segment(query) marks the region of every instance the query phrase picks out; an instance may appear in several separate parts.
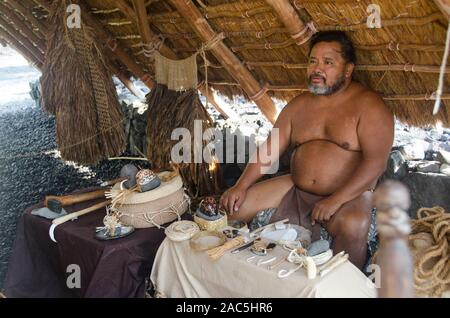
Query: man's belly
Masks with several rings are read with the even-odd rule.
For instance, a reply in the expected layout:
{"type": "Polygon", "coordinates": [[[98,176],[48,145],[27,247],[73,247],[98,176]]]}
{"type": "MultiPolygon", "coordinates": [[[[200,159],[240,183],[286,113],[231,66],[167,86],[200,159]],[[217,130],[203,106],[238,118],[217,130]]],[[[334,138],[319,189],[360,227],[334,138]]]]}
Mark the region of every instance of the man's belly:
{"type": "Polygon", "coordinates": [[[291,160],[291,173],[294,183],[301,189],[305,191],[321,195],[329,195],[337,190],[348,181],[361,161],[361,153],[352,151],[346,150],[333,143],[325,141],[311,141],[297,148],[292,155],[291,160]]]}

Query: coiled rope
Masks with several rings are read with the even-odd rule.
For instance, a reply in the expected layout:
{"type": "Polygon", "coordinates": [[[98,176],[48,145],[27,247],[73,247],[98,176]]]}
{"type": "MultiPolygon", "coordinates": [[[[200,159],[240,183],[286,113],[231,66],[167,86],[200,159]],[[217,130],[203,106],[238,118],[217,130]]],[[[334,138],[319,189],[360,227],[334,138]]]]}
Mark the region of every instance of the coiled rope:
{"type": "Polygon", "coordinates": [[[435,207],[431,208],[422,208],[417,211],[417,220],[412,220],[412,233],[408,239],[414,258],[414,282],[417,294],[421,296],[441,297],[445,292],[450,291],[450,251],[449,247],[450,235],[450,214],[440,207],[435,207]]]}

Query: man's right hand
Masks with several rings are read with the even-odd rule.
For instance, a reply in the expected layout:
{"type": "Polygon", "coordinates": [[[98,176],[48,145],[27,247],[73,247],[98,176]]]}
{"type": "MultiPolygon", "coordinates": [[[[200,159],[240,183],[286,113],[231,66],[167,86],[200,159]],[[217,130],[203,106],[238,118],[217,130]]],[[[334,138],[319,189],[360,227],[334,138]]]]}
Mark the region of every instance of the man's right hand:
{"type": "Polygon", "coordinates": [[[237,184],[229,189],[221,196],[220,201],[220,206],[224,208],[228,214],[233,215],[234,212],[237,212],[244,201],[246,196],[247,190],[246,188],[240,187],[237,184]]]}

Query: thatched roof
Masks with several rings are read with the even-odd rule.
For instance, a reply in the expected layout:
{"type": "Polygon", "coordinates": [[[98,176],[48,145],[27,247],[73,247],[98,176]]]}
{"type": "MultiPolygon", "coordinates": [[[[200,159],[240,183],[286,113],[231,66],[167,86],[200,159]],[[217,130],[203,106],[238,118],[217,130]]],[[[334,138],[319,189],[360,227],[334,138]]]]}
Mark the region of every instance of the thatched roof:
{"type": "MultiPolygon", "coordinates": [[[[450,98],[447,74],[445,78],[442,106],[437,116],[431,116],[434,102],[432,93],[437,89],[440,65],[444,51],[448,20],[445,16],[445,1],[441,0],[265,0],[195,0],[188,2],[184,0],[107,0],[89,0],[83,1],[93,20],[102,25],[95,26],[98,32],[102,27],[106,32],[99,32],[99,39],[107,33],[118,41],[108,40],[109,46],[115,49],[119,47],[129,54],[130,60],[124,60],[123,54],[114,54],[112,65],[117,73],[143,78],[151,87],[154,70],[151,58],[145,55],[152,47],[141,43],[157,43],[158,37],[163,40],[160,52],[170,58],[182,59],[192,55],[215,35],[224,34],[219,51],[207,51],[206,56],[211,64],[208,70],[208,85],[227,95],[242,94],[253,99],[270,117],[270,100],[265,98],[266,94],[289,101],[307,87],[305,78],[308,49],[308,36],[314,28],[318,30],[346,30],[357,47],[358,64],[355,79],[379,92],[399,119],[413,125],[421,126],[441,120],[445,126],[450,126],[450,98]],[[368,15],[367,8],[371,3],[378,4],[381,10],[381,28],[368,28],[366,24],[368,15]],[[292,35],[297,27],[313,26],[301,32],[295,41],[292,35]],[[280,14],[279,5],[292,8],[289,15],[280,14]],[[241,68],[230,69],[230,64],[237,62],[236,57],[242,64],[241,68]],[[140,11],[139,6],[147,8],[145,12],[140,11]],[[199,15],[206,20],[198,20],[199,15]]],[[[0,19],[0,37],[20,49],[39,66],[44,58],[46,18],[51,2],[46,0],[1,1],[0,10],[6,16],[0,19]]],[[[199,72],[204,80],[203,61],[199,55],[199,72]]]]}

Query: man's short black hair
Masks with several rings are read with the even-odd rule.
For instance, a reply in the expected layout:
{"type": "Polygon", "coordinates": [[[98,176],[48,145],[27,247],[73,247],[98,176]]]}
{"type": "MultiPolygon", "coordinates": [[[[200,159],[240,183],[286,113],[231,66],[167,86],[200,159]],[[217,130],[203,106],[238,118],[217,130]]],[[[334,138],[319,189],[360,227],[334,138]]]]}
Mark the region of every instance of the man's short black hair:
{"type": "Polygon", "coordinates": [[[322,31],[314,34],[311,39],[310,44],[310,48],[308,56],[309,54],[310,56],[312,48],[318,43],[321,42],[336,42],[340,43],[342,50],[342,56],[346,62],[356,64],[356,56],[354,47],[352,42],[345,32],[341,31],[322,31]]]}

